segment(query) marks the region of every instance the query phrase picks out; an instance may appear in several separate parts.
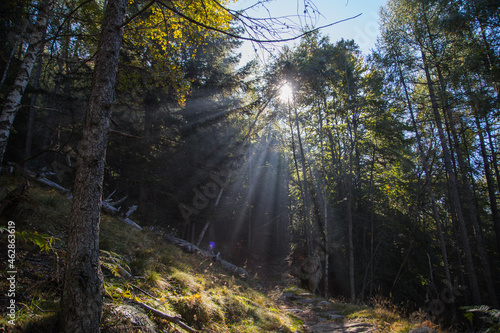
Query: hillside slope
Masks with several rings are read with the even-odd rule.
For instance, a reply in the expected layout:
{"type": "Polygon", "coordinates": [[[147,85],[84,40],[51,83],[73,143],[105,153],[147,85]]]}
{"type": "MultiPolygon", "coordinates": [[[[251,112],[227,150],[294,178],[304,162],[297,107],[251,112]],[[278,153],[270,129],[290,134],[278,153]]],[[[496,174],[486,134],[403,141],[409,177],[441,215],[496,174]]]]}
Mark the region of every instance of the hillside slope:
{"type": "MultiPolygon", "coordinates": [[[[165,241],[166,231],[149,228],[140,231],[114,218],[103,215],[101,225],[101,259],[104,277],[105,299],[101,332],[183,332],[187,330],[206,332],[335,332],[407,331],[413,326],[393,313],[321,299],[309,294],[285,281],[279,281],[274,285],[266,284],[250,272],[248,279],[244,280],[231,274],[210,257],[187,253],[165,241]]],[[[1,313],[0,328],[8,332],[52,332],[56,331],[64,268],[65,245],[71,200],[53,190],[17,178],[3,176],[0,180],[0,220],[3,232],[0,239],[1,263],[8,263],[9,231],[15,230],[15,259],[12,263],[15,270],[14,298],[5,293],[0,294],[1,313]],[[9,312],[8,305],[15,299],[15,313],[9,312]]],[[[1,290],[7,290],[11,287],[7,269],[2,269],[1,290]]]]}

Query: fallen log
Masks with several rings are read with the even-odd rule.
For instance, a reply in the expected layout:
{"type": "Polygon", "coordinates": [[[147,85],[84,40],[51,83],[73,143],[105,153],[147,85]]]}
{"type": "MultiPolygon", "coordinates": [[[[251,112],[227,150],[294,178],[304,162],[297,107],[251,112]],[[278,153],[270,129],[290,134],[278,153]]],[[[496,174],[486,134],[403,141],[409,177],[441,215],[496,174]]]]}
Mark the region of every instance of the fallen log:
{"type": "Polygon", "coordinates": [[[166,320],[175,324],[179,326],[185,330],[191,333],[196,333],[197,331],[187,325],[180,320],[183,318],[171,316],[158,310],[151,307],[146,304],[139,302],[135,300],[129,299],[133,304],[136,304],[140,306],[144,309],[148,311],[155,316],[166,320]]]}
{"type": "Polygon", "coordinates": [[[139,230],[143,230],[141,229],[143,228],[136,223],[127,217],[124,218],[120,216],[119,215],[118,219],[123,222],[132,226],[139,230]]]}
{"type": "Polygon", "coordinates": [[[206,250],[201,249],[195,245],[191,243],[181,239],[175,237],[170,235],[165,235],[165,239],[170,243],[173,244],[190,253],[197,253],[204,256],[213,258],[215,261],[219,262],[222,267],[233,274],[238,276],[243,279],[246,279],[248,276],[248,272],[244,269],[229,262],[225,260],[220,258],[220,252],[216,255],[206,250]]]}
{"type": "Polygon", "coordinates": [[[70,192],[70,190],[65,188],[54,182],[42,176],[38,175],[37,174],[26,169],[23,169],[23,173],[24,173],[31,178],[43,184],[55,189],[64,194],[66,194],[70,192]]]}
{"type": "MultiPolygon", "coordinates": [[[[136,205],[130,207],[128,212],[125,214],[121,213],[119,208],[114,207],[112,202],[110,202],[109,196],[108,199],[101,201],[101,209],[103,212],[113,216],[120,214],[117,218],[121,221],[130,225],[140,230],[143,229],[139,225],[129,218],[130,214],[137,209],[136,205]]],[[[20,170],[29,178],[31,178],[43,184],[55,189],[64,194],[69,194],[68,198],[72,200],[72,196],[69,189],[67,189],[52,181],[44,177],[26,169],[20,170]]],[[[121,199],[115,203],[118,203],[124,199],[121,199]]],[[[20,168],[15,165],[12,166],[20,168]]]]}

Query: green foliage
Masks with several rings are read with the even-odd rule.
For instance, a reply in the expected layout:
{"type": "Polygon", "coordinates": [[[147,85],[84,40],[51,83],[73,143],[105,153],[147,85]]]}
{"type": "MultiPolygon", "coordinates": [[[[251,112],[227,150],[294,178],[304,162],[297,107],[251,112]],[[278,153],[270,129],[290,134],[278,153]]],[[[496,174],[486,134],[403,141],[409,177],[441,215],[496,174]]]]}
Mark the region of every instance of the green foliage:
{"type": "MultiPolygon", "coordinates": [[[[32,232],[24,231],[15,231],[16,238],[22,241],[26,242],[30,242],[38,246],[41,251],[48,253],[55,250],[53,246],[57,244],[61,244],[62,240],[58,238],[45,234],[38,233],[37,231],[32,232]]],[[[4,227],[0,227],[0,232],[9,231],[4,227]]]]}
{"type": "Polygon", "coordinates": [[[465,311],[464,315],[467,320],[473,323],[476,313],[483,314],[479,318],[483,320],[488,327],[485,332],[496,332],[500,331],[500,310],[492,308],[486,305],[482,305],[478,306],[465,306],[460,308],[465,311]]]}
{"type": "Polygon", "coordinates": [[[126,272],[131,270],[128,265],[125,261],[123,257],[111,251],[100,250],[101,254],[99,258],[101,265],[110,271],[115,277],[119,277],[128,278],[128,276],[126,276],[126,272]],[[126,269],[127,271],[123,270],[126,269]]]}

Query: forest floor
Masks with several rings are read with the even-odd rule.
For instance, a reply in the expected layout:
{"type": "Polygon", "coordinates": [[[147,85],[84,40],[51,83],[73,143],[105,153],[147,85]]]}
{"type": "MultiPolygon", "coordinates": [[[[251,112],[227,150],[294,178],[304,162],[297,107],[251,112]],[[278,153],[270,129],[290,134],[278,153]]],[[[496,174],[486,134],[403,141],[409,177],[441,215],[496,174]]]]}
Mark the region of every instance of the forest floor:
{"type": "Polygon", "coordinates": [[[285,292],[282,296],[282,309],[292,313],[303,321],[304,331],[312,333],[332,333],[341,332],[345,333],[366,332],[378,332],[374,325],[362,319],[347,319],[339,308],[339,303],[319,297],[310,293],[300,293],[296,294],[285,292]]]}
{"type": "MultiPolygon", "coordinates": [[[[267,283],[251,274],[245,281],[230,273],[212,259],[186,252],[165,241],[165,236],[159,231],[151,229],[140,231],[113,217],[102,215],[100,243],[105,292],[102,329],[102,333],[121,332],[184,332],[179,327],[144,310],[140,303],[172,316],[178,316],[188,325],[199,332],[235,333],[276,332],[300,333],[315,332],[406,332],[420,325],[419,321],[410,321],[386,304],[372,306],[358,305],[322,298],[297,287],[292,278],[267,283]],[[125,268],[134,278],[124,278],[122,272],[125,268]]],[[[0,295],[0,332],[56,332],[64,268],[67,228],[70,212],[70,200],[52,189],[32,184],[30,188],[15,198],[4,200],[23,180],[11,177],[0,177],[0,184],[0,225],[3,229],[0,235],[0,262],[7,262],[7,235],[5,226],[11,221],[15,222],[16,240],[16,302],[15,325],[9,324],[6,310],[9,299],[5,294],[0,295]]],[[[7,289],[7,277],[2,269],[0,276],[0,289],[7,289]]]]}

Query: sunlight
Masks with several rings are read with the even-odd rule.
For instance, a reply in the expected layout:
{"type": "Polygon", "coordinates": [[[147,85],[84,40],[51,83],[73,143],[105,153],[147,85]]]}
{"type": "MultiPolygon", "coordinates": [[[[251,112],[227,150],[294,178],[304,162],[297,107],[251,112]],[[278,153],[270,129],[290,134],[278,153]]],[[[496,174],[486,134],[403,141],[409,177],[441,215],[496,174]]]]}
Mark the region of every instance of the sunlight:
{"type": "Polygon", "coordinates": [[[284,83],[280,88],[280,91],[279,98],[282,103],[289,103],[290,101],[293,97],[293,90],[292,86],[288,83],[284,83]]]}

